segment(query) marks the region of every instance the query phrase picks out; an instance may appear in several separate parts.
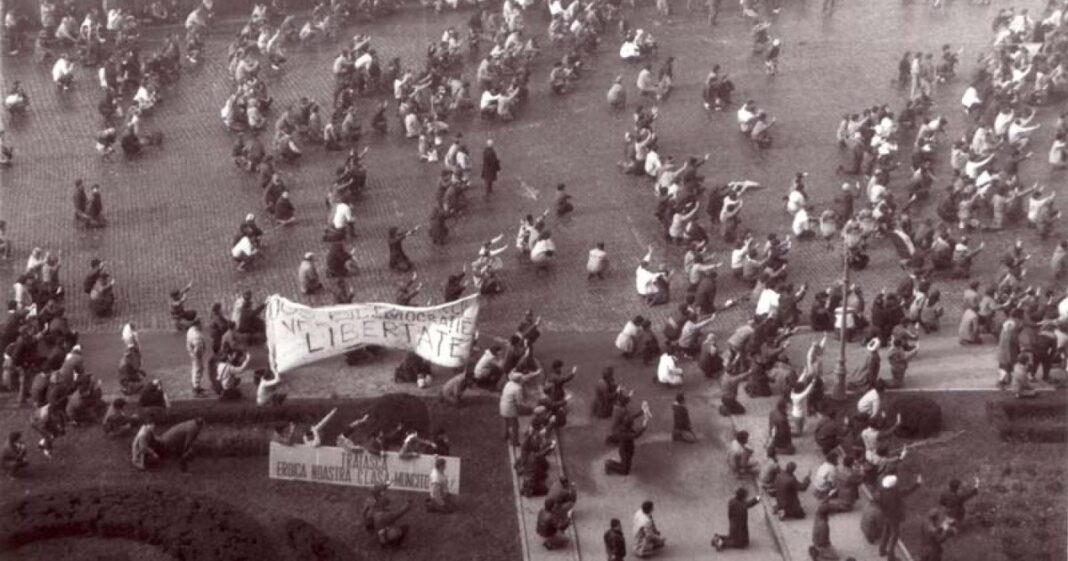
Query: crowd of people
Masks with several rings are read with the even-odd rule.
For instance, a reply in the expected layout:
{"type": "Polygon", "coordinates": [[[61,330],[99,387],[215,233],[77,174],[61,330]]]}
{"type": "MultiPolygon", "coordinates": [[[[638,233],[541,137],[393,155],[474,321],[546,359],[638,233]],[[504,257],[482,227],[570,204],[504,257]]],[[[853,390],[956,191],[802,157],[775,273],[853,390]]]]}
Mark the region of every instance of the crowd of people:
{"type": "MultiPolygon", "coordinates": [[[[745,193],[765,187],[745,179],[707,181],[700,168],[710,157],[668,153],[671,131],[658,131],[658,104],[669,103],[675,79],[674,57],[666,57],[653,72],[660,47],[650,32],[630,25],[620,1],[548,2],[548,47],[531,31],[529,3],[505,0],[499,10],[475,7],[464,31],[450,27],[428,47],[421,69],[379,53],[372,36],[358,34],[343,43],[332,63],[333,97],[327,104],[305,97],[281,107],[264,76],[285,71],[290,46],[337,38],[350,17],[386,15],[398,7],[387,0],[321,2],[303,24],[276,4],[257,4],[227,49],[228,92],[219,113],[224,128],[237,138],[231,154],[236,167],[259,178],[265,212],[277,227],[293,225],[296,214],[283,169],[317,147],[344,158],[325,197],[325,271],[321,276],[316,251],[305,252],[297,270],[302,295],[331,291],[336,304],[353,300],[349,278],[356,273],[356,209],[367,188],[368,134],[383,136],[392,128],[417,147],[418,161],[442,166],[426,230],[433,245],[445,245],[466,220],[473,182],[489,197],[504,167],[492,138],[483,145],[480,168],[452,118],[469,111],[490,122],[518,120],[536,67],[548,66],[546,95],[563,96],[577,88],[601,43],[617,39],[620,59],[640,66],[635,84],[639,101],[623,138],[622,173],[653,186],[653,207],[668,251],[657,264],[653,246],[635,267],[635,290],[642,305],[672,307],[659,332],[641,312],[625,324],[613,342],[621,356],[653,369],[657,386],[673,393],[672,440],[699,443],[683,390],[692,360],[699,375],[720,382],[720,415],[746,414],[737,392],[774,401],[760,461],[746,431],[735,432],[726,457],[732,474],[758,483],[757,495],[741,485],[727,505],[729,529],[710,538],[716,550],[749,546],[748,511],[767,497],[780,520],[806,518],[799,496],[810,489],[817,499],[810,552],[814,560],[836,559],[829,535],[831,515],[855,509],[864,485],[875,497],[865,508],[863,532],[893,560],[907,496],[923,483],[904,484],[897,470],[908,450],[892,451],[887,442],[901,419],[887,415],[885,390],[909,386],[908,364],[922,349],[922,337],[941,330],[947,304],[938,282],[967,278],[957,338],[963,346],[997,341],[997,383],[1017,398],[1033,397],[1039,374],[1046,381],[1068,351],[1067,304],[1057,289],[1040,290],[1027,281],[1028,251],[1018,224],[1047,240],[1060,217],[1050,187],[1025,187],[1018,170],[1034,153],[1040,108],[1063,98],[1068,81],[1068,7],[1052,0],[1040,20],[1006,7],[993,22],[994,39],[962,93],[962,115],[934,105],[935,88],[958,87],[959,50],[943,44],[940,54],[906,52],[896,70],[903,106],[896,114],[886,102],[844,113],[836,134],[845,181],[822,211],[809,196],[805,172],[796,173],[783,200],[789,232],[753,232],[744,224],[745,193]],[[868,299],[862,287],[842,279],[819,288],[791,277],[790,251],[815,241],[841,245],[848,268],[864,270],[876,243],[894,247],[902,272],[897,282],[868,299]],[[860,400],[845,410],[830,401],[822,370],[827,338],[812,341],[799,368],[786,358],[791,340],[804,330],[836,334],[865,346],[865,360],[846,380],[860,400]],[[972,232],[1005,230],[1020,236],[993,276],[973,281],[972,262],[985,245],[970,243],[972,232]],[[811,434],[825,461],[802,478],[792,456],[811,416],[816,418],[811,434]],[[718,316],[735,306],[752,312],[723,339],[711,331],[718,316]],[[722,283],[745,288],[745,296],[716,302],[722,283]],[[367,128],[356,107],[361,97],[375,100],[367,128]],[[950,120],[964,124],[960,139],[946,138],[950,120]],[[729,251],[729,262],[716,260],[715,246],[729,251]],[[931,205],[939,221],[919,215],[931,205]],[[556,61],[541,63],[549,52],[564,54],[556,61]]],[[[68,425],[99,424],[109,437],[132,436],[131,463],[146,470],[171,457],[185,471],[204,421],[196,418],[157,432],[153,419],[125,412],[128,400],[145,410],[170,406],[161,382],[147,375],[135,324],[123,326],[118,391],[124,396],[105,403],[102,385],[85,367],[78,335],[66,316],[64,301],[73,297],[60,281],[61,256],[37,247],[17,277],[0,331],[4,386],[30,407],[39,449],[49,458],[68,425]]],[[[150,56],[141,54],[139,25],[179,19],[172,2],[157,0],[135,15],[119,9],[77,15],[44,0],[33,51],[37,61],[49,65],[59,96],[77,85],[76,67],[98,68],[103,128],[95,138],[97,151],[107,159],[119,147],[127,158],[162,143],[162,133],[146,131],[143,122],[176,85],[184,66],[201,64],[214,11],[212,0],[202,0],[184,20],[185,40],[172,33],[150,56]]],[[[440,388],[443,400],[458,406],[469,387],[500,392],[499,410],[522,496],[545,497],[535,531],[549,550],[568,545],[579,488],[562,474],[551,475],[558,430],[567,425],[575,369],[535,356],[541,318],[528,310],[513,334],[481,349],[440,388]]],[[[264,341],[263,307],[245,290],[227,315],[218,301],[205,317],[185,307],[191,283],[169,293],[169,318],[186,339],[192,394],[236,401],[251,384],[257,405],[277,406],[286,400],[284,376],[261,369],[243,386],[253,347],[264,341]]],[[[590,399],[592,417],[608,421],[606,441],[618,454],[603,464],[606,475],[628,477],[635,469],[636,442],[646,432],[655,412],[606,367],[590,399]]],[[[708,114],[735,109],[738,131],[755,150],[773,157],[775,119],[752,98],[737,105],[728,73],[715,64],[702,84],[702,104],[708,114]]],[[[543,274],[554,265],[556,248],[549,221],[566,221],[576,205],[562,182],[545,213],[521,217],[513,246],[522,266],[543,274]]],[[[443,301],[457,300],[469,288],[489,297],[506,291],[500,273],[509,244],[503,234],[482,243],[475,259],[445,281],[443,301]]],[[[968,490],[955,480],[923,523],[923,559],[940,560],[942,541],[955,533],[981,483],[968,490]]],[[[447,438],[408,431],[378,432],[357,445],[350,437],[367,417],[349,423],[336,444],[365,451],[449,455],[447,438]]],[[[772,0],[741,0],[741,16],[751,28],[754,50],[769,77],[779,73],[783,42],[772,35],[779,6],[772,0]]],[[[394,507],[384,487],[374,487],[362,517],[383,548],[401,545],[410,528],[400,522],[412,504],[394,507]]],[[[394,301],[408,306],[423,287],[402,244],[421,229],[420,224],[388,230],[388,268],[402,274],[394,301]]],[[[250,271],[262,256],[266,234],[251,211],[229,241],[229,254],[239,271],[250,271]]],[[[94,317],[114,316],[116,279],[94,258],[81,286],[94,317]]],[[[654,502],[645,500],[633,515],[631,551],[640,558],[654,555],[668,543],[653,518],[654,502]]],[[[77,179],[73,196],[75,222],[88,229],[108,227],[100,188],[77,179]]],[[[320,446],[332,412],[314,426],[289,425],[274,437],[285,445],[320,446]]],[[[441,458],[431,474],[427,511],[454,511],[441,458]]],[[[13,475],[27,469],[27,447],[20,432],[11,432],[3,452],[3,469],[13,475]]],[[[1059,116],[1048,158],[1050,168],[1068,167],[1068,116],[1059,116]]],[[[6,13],[6,50],[14,57],[25,47],[23,14],[6,13]]],[[[628,546],[619,519],[612,519],[603,540],[609,559],[623,559],[628,546]]],[[[610,267],[604,242],[588,250],[588,280],[602,280],[610,267]]],[[[12,119],[29,110],[29,95],[14,81],[3,102],[12,119]]],[[[411,353],[397,376],[429,384],[429,366],[411,353]]],[[[615,111],[629,107],[621,76],[609,86],[605,101],[615,111]]],[[[1068,242],[1059,243],[1049,262],[1056,279],[1068,272],[1068,242]]],[[[4,224],[0,221],[0,258],[13,255],[4,224]]],[[[0,141],[0,165],[11,165],[15,152],[0,141]]],[[[715,26],[721,3],[709,1],[709,23],[715,26]]],[[[433,9],[458,8],[459,2],[427,2],[433,9]]]]}

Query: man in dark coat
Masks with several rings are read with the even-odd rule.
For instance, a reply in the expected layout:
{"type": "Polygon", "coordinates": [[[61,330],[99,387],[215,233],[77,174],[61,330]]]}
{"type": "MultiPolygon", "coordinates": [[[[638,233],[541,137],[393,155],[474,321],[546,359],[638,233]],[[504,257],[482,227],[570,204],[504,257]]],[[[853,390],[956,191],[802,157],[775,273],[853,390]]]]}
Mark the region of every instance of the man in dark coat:
{"type": "Polygon", "coordinates": [[[736,491],[735,496],[728,503],[728,510],[729,530],[727,535],[713,534],[712,544],[718,551],[727,548],[745,548],[749,545],[748,510],[759,503],[760,496],[750,499],[746,488],[740,486],[736,491]]]}
{"type": "Polygon", "coordinates": [[[493,139],[487,139],[483,154],[483,163],[481,176],[485,183],[485,191],[487,196],[493,193],[493,185],[496,181],[499,173],[501,169],[501,165],[494,147],[493,139]]]}
{"type": "Polygon", "coordinates": [[[897,475],[888,475],[882,479],[880,486],[875,495],[875,502],[882,512],[884,517],[884,524],[879,547],[880,556],[886,556],[890,561],[894,561],[900,526],[906,517],[905,498],[919,488],[922,484],[922,476],[918,476],[913,484],[904,488],[899,485],[897,475]]]}
{"type": "Polygon", "coordinates": [[[620,520],[613,518],[610,522],[610,527],[603,536],[608,561],[623,561],[626,555],[626,540],[622,532],[621,524],[620,520]]]}
{"type": "Polygon", "coordinates": [[[775,495],[777,502],[776,513],[780,519],[799,519],[804,518],[805,514],[799,499],[799,493],[805,491],[811,483],[811,478],[807,475],[801,482],[795,477],[796,466],[795,462],[789,462],[775,480],[775,495]]]}

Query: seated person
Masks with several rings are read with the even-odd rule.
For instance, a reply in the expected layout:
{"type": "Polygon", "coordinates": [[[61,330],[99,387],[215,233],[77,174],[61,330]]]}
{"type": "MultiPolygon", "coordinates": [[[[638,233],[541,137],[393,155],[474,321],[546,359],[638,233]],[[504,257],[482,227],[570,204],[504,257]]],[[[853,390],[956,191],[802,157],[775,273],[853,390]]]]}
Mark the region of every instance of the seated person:
{"type": "Polygon", "coordinates": [[[26,459],[27,449],[23,441],[21,432],[13,431],[9,436],[2,451],[0,451],[0,469],[10,477],[14,479],[29,465],[26,459]]]}
{"type": "Polygon", "coordinates": [[[136,418],[126,413],[126,400],[120,397],[115,399],[109,406],[102,422],[102,428],[106,436],[113,437],[124,436],[130,433],[138,422],[136,418]]]}

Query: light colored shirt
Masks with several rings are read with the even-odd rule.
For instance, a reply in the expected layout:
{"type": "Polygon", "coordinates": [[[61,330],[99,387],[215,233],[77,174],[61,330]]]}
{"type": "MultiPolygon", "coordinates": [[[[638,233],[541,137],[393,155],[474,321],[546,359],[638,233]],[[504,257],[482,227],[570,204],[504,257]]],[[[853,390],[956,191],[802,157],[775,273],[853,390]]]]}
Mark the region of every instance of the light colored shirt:
{"type": "Polygon", "coordinates": [[[678,367],[675,358],[667,353],[663,353],[660,358],[657,371],[657,378],[660,383],[673,386],[681,385],[683,382],[683,373],[682,369],[678,367]]]}
{"type": "Polygon", "coordinates": [[[857,411],[862,414],[867,414],[869,418],[873,418],[878,414],[881,409],[881,398],[877,391],[873,389],[866,392],[860,399],[857,404],[857,411]]]}
{"type": "Polygon", "coordinates": [[[351,207],[345,203],[338,203],[334,211],[332,218],[332,226],[336,229],[340,230],[345,228],[354,221],[354,219],[351,207]]]}
{"type": "Polygon", "coordinates": [[[248,236],[243,236],[232,249],[231,253],[234,258],[250,257],[256,252],[252,242],[248,236]]]}

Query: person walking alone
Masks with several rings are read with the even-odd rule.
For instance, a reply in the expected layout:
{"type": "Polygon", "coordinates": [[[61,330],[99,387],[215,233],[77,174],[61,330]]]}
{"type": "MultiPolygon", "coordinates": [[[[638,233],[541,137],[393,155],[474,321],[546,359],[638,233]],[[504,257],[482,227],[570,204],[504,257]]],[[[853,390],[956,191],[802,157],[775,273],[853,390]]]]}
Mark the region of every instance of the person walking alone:
{"type": "Polygon", "coordinates": [[[494,147],[493,139],[487,139],[486,146],[483,151],[483,164],[481,174],[482,179],[485,183],[485,193],[487,197],[493,193],[493,186],[497,179],[501,168],[500,162],[494,147]]]}
{"type": "Polygon", "coordinates": [[[186,348],[191,360],[191,382],[193,394],[198,397],[206,395],[206,390],[201,386],[201,382],[205,369],[206,344],[203,332],[201,328],[201,322],[199,318],[193,320],[186,332],[186,348]]]}

